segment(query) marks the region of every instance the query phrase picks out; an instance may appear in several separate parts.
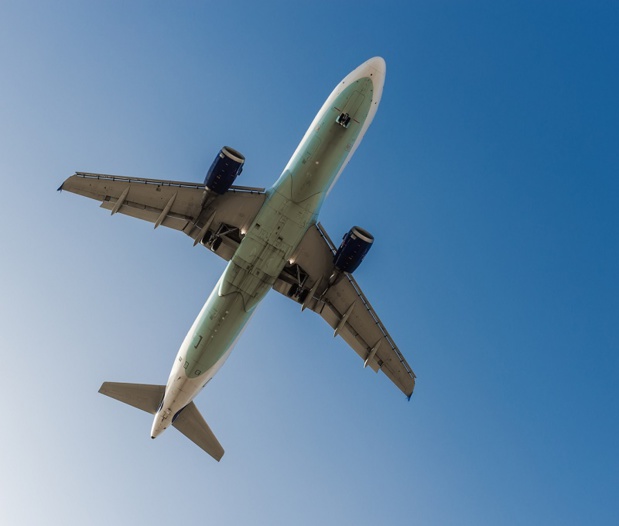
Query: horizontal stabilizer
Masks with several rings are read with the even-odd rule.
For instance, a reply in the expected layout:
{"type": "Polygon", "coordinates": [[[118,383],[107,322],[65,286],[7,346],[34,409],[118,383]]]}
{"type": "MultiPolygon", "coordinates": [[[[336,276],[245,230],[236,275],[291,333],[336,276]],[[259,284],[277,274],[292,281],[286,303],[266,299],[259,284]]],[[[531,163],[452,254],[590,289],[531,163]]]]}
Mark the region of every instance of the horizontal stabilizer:
{"type": "Polygon", "coordinates": [[[156,413],[164,397],[165,385],[138,384],[110,382],[104,382],[99,390],[100,393],[152,414],[156,413]]]}
{"type": "Polygon", "coordinates": [[[224,450],[193,402],[184,407],[173,421],[173,426],[210,455],[218,461],[223,457],[224,450]]]}

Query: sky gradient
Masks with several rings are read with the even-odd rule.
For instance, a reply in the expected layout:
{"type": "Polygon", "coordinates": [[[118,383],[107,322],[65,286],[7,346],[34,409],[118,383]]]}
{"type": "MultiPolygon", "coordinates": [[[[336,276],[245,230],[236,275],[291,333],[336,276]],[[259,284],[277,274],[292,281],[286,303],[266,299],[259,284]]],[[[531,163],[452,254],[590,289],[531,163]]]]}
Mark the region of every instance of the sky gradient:
{"type": "Polygon", "coordinates": [[[0,436],[0,524],[161,524],[182,521],[224,525],[409,524],[429,525],[616,524],[619,519],[619,180],[619,8],[616,2],[453,2],[428,2],[207,2],[1,2],[0,7],[0,174],[3,183],[0,282],[3,432],[0,436]],[[224,263],[180,233],[100,210],[96,202],[54,190],[75,170],[200,182],[221,145],[231,145],[248,158],[238,184],[268,187],[275,181],[327,95],[349,71],[376,54],[386,59],[387,73],[382,102],[368,133],[323,207],[320,220],[335,241],[355,223],[375,234],[375,245],[355,276],[419,378],[410,403],[382,374],[375,375],[318,317],[273,292],[262,304],[223,369],[195,401],[227,452],[219,464],[173,429],[150,441],[151,416],[97,394],[102,381],[165,383],[179,345],[224,268],[224,263]]]}

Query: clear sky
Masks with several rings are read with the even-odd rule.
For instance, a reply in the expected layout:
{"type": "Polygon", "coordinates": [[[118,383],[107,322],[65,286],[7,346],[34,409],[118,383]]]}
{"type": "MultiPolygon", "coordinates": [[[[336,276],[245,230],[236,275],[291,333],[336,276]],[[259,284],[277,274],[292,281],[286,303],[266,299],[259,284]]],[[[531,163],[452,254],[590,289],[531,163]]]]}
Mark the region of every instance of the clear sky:
{"type": "Polygon", "coordinates": [[[619,4],[613,1],[209,2],[113,1],[98,2],[4,1],[0,3],[0,176],[2,180],[0,276],[1,348],[0,523],[9,525],[158,524],[289,525],[570,525],[619,523],[619,103],[619,4]],[[182,234],[98,209],[96,202],[54,190],[76,170],[200,182],[218,149],[227,143],[248,158],[239,185],[271,186],[325,98],[347,72],[375,54],[386,58],[387,78],[381,106],[366,137],[322,209],[321,222],[335,240],[356,223],[374,233],[377,242],[355,276],[419,377],[411,403],[382,374],[374,375],[320,319],[273,292],[267,297],[223,369],[195,401],[227,451],[219,465],[173,429],[154,441],[149,438],[152,417],[96,393],[103,380],[164,384],[178,347],[225,265],[182,234]]]}

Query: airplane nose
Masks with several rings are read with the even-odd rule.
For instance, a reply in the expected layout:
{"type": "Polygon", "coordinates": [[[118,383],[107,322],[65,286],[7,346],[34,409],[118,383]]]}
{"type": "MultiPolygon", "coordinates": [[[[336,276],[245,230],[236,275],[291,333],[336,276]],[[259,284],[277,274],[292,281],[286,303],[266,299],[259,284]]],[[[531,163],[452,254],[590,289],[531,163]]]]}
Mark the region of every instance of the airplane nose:
{"type": "Polygon", "coordinates": [[[381,57],[377,56],[370,59],[365,63],[370,68],[376,70],[384,76],[386,73],[386,64],[385,60],[381,57]]]}
{"type": "MultiPolygon", "coordinates": [[[[359,67],[360,76],[372,78],[374,88],[372,109],[374,113],[381,98],[386,75],[386,65],[385,60],[381,57],[377,56],[368,60],[359,67]]],[[[373,113],[371,113],[372,117],[373,119],[373,113]]]]}

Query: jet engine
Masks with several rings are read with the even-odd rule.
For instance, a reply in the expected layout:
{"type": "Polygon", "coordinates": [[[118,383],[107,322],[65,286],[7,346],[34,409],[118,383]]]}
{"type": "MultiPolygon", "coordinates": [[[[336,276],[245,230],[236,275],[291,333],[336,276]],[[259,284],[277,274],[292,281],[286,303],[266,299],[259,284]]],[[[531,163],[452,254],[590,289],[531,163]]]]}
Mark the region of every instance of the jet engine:
{"type": "Polygon", "coordinates": [[[208,171],[204,181],[207,188],[220,195],[226,193],[234,182],[237,176],[241,174],[245,158],[241,153],[228,146],[224,146],[220,151],[208,171]]]}
{"type": "Polygon", "coordinates": [[[369,232],[355,225],[349,232],[344,235],[342,242],[334,257],[334,264],[337,270],[349,273],[353,273],[358,267],[368,252],[372,245],[374,238],[369,232]]]}

